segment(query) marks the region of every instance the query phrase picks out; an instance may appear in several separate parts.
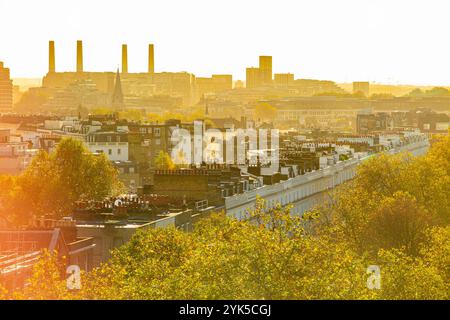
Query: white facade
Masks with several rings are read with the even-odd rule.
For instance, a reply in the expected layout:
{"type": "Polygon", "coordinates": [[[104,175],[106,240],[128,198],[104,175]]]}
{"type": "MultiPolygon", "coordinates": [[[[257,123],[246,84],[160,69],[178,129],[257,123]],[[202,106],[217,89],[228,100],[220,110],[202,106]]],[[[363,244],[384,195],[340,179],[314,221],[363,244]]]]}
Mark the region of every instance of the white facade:
{"type": "Polygon", "coordinates": [[[103,153],[107,156],[110,161],[129,161],[128,152],[128,142],[86,142],[88,149],[93,153],[103,153]]]}
{"type": "Polygon", "coordinates": [[[228,215],[240,219],[245,217],[246,210],[254,208],[256,196],[258,195],[265,199],[268,206],[271,207],[279,203],[283,205],[291,204],[293,207],[291,212],[295,214],[301,214],[323,200],[324,192],[331,189],[344,182],[353,178],[356,173],[356,168],[360,160],[356,159],[345,161],[330,167],[300,175],[273,185],[268,185],[240,194],[229,197],[225,199],[225,210],[228,215]]]}
{"type": "MultiPolygon", "coordinates": [[[[294,177],[273,185],[266,185],[259,188],[248,191],[242,194],[234,195],[225,199],[225,211],[228,216],[243,220],[246,216],[246,211],[254,208],[256,197],[259,196],[265,199],[268,207],[274,206],[278,203],[285,205],[291,204],[293,206],[291,210],[291,214],[302,214],[316,205],[324,202],[327,198],[327,192],[339,185],[351,179],[355,176],[358,165],[368,157],[363,158],[357,158],[339,162],[335,165],[294,177]]],[[[408,151],[417,156],[426,152],[429,147],[429,143],[424,136],[419,136],[417,140],[406,145],[387,151],[391,154],[408,151]]]]}

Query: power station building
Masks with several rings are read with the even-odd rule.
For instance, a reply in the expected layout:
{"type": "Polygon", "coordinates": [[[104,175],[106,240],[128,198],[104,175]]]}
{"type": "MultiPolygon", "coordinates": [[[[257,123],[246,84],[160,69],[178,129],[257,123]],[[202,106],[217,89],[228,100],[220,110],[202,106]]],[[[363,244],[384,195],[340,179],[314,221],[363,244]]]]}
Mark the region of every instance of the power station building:
{"type": "MultiPolygon", "coordinates": [[[[122,44],[122,67],[120,79],[124,98],[124,103],[123,107],[126,107],[127,97],[151,97],[159,95],[166,95],[172,97],[179,97],[184,105],[191,105],[195,103],[197,98],[194,75],[186,72],[169,72],[155,73],[154,44],[148,45],[148,67],[147,72],[137,73],[128,73],[128,59],[127,44],[122,44]]],[[[66,89],[75,86],[80,90],[80,86],[88,91],[80,94],[84,97],[91,95],[95,95],[96,99],[91,100],[92,104],[104,105],[105,104],[112,106],[113,102],[114,88],[117,88],[115,79],[117,75],[113,72],[86,72],[83,67],[83,44],[81,40],[78,40],[76,46],[76,71],[72,72],[60,72],[56,71],[55,45],[54,41],[49,41],[49,66],[48,73],[43,77],[42,87],[46,89],[57,100],[52,102],[55,106],[62,101],[56,97],[68,94],[66,89]]],[[[89,101],[79,101],[79,104],[90,105],[89,101]]]]}

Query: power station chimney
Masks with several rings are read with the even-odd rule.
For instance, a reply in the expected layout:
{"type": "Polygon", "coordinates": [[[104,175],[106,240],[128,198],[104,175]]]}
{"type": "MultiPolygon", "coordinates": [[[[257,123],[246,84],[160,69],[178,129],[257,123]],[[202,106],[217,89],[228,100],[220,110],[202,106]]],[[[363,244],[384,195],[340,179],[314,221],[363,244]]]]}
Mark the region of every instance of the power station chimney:
{"type": "Polygon", "coordinates": [[[122,44],[122,73],[128,73],[128,65],[127,50],[127,46],[126,44],[122,44]]]}
{"type": "Polygon", "coordinates": [[[76,71],[79,72],[83,72],[83,53],[82,42],[83,41],[79,40],[77,42],[77,64],[76,71]]]}
{"type": "Polygon", "coordinates": [[[55,72],[55,50],[54,41],[49,41],[49,64],[48,71],[49,73],[54,72],[55,72]]]}
{"type": "Polygon", "coordinates": [[[154,46],[153,44],[149,44],[148,53],[148,73],[154,74],[154,46]]]}

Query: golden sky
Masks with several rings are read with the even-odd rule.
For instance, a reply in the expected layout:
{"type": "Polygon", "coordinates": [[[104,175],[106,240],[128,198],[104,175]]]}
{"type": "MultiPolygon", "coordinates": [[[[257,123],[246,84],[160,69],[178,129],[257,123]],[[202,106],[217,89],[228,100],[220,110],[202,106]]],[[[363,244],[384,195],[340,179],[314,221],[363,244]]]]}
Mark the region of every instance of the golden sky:
{"type": "Polygon", "coordinates": [[[82,38],[84,47],[84,69],[90,71],[113,71],[120,65],[121,43],[128,43],[129,72],[146,71],[148,43],[155,43],[155,71],[188,71],[202,77],[215,73],[232,73],[235,79],[245,79],[245,67],[257,65],[259,55],[273,55],[273,72],[292,72],[299,78],[329,79],[340,82],[364,80],[388,83],[450,85],[450,41],[448,41],[450,1],[443,0],[229,0],[32,0],[0,0],[0,60],[10,67],[13,77],[40,77],[46,73],[48,65],[47,46],[50,39],[56,42],[56,71],[71,71],[75,69],[75,41],[82,38]]]}

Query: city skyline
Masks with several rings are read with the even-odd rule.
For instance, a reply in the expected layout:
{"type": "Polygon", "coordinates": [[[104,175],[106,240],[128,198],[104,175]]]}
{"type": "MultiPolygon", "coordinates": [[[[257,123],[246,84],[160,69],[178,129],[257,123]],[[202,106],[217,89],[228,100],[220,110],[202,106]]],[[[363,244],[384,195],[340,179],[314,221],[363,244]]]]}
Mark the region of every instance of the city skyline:
{"type": "Polygon", "coordinates": [[[444,31],[450,26],[450,22],[444,20],[447,3],[438,0],[425,2],[421,1],[400,1],[390,4],[384,1],[375,5],[365,1],[344,1],[337,4],[330,1],[318,1],[314,3],[285,1],[274,9],[262,2],[250,1],[240,4],[233,1],[210,4],[204,1],[195,1],[188,4],[176,1],[145,3],[134,1],[126,5],[113,1],[80,2],[60,4],[54,1],[0,1],[0,10],[7,13],[0,22],[0,30],[14,30],[5,34],[0,45],[0,58],[11,70],[12,78],[40,78],[47,73],[48,40],[56,41],[56,71],[75,71],[75,40],[84,40],[84,71],[114,71],[121,64],[121,44],[128,44],[129,72],[147,72],[147,47],[150,42],[155,44],[155,72],[187,71],[201,77],[213,74],[232,74],[234,79],[244,80],[246,67],[258,64],[257,55],[273,55],[273,73],[294,73],[296,78],[324,79],[339,82],[366,81],[390,84],[450,85],[450,65],[446,62],[450,49],[442,39],[444,31]],[[27,28],[21,28],[21,21],[30,21],[27,28]],[[425,19],[426,14],[433,12],[433,19],[425,19]]]}

